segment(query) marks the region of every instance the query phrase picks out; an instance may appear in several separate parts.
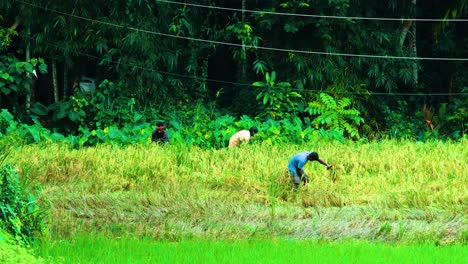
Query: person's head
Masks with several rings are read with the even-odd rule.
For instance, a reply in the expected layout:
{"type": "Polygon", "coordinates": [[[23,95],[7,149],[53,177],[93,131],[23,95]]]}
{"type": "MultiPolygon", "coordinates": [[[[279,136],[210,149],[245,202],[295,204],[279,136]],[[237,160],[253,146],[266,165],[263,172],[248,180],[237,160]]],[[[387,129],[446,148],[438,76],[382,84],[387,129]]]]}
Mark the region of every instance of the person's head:
{"type": "Polygon", "coordinates": [[[159,122],[158,124],[157,122],[156,128],[157,132],[161,133],[162,132],[164,131],[165,127],[163,123],[159,122]]]}
{"type": "Polygon", "coordinates": [[[316,152],[311,152],[307,157],[308,160],[315,161],[319,159],[318,153],[316,152]]]}
{"type": "Polygon", "coordinates": [[[253,136],[258,133],[258,129],[254,126],[250,128],[249,131],[251,136],[253,136]]]}

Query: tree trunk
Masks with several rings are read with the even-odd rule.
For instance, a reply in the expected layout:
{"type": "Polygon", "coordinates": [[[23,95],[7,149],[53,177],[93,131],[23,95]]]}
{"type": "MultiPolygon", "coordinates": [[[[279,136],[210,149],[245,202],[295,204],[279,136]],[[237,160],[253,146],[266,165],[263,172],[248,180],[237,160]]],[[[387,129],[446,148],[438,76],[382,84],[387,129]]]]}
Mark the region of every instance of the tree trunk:
{"type": "Polygon", "coordinates": [[[62,100],[66,100],[68,91],[69,80],[68,72],[68,68],[66,64],[64,64],[63,75],[63,87],[62,100]]]}
{"type": "MultiPolygon", "coordinates": [[[[412,36],[413,42],[412,40],[413,56],[416,57],[417,57],[417,37],[416,33],[417,28],[416,25],[416,21],[414,21],[413,26],[412,32],[412,36]]],[[[418,83],[418,65],[416,60],[414,60],[413,63],[413,81],[416,86],[418,83]]],[[[418,0],[413,0],[412,3],[414,6],[415,11],[416,9],[416,1],[418,0]]]]}
{"type": "MultiPolygon", "coordinates": [[[[240,80],[243,84],[246,80],[247,70],[247,58],[245,45],[245,41],[246,40],[242,39],[242,43],[240,67],[240,80]]],[[[245,14],[246,4],[246,0],[242,0],[242,12],[241,17],[243,25],[245,22],[245,14]]]]}
{"type": "MultiPolygon", "coordinates": [[[[32,96],[33,94],[33,85],[31,73],[27,72],[26,75],[30,82],[31,83],[29,91],[26,92],[26,113],[28,114],[30,113],[32,96]]],[[[30,38],[31,28],[29,24],[27,27],[27,34],[28,38],[27,43],[25,55],[26,61],[28,61],[29,62],[31,58],[30,53],[30,41],[29,36],[30,38]]]]}
{"type": "Polygon", "coordinates": [[[20,23],[21,21],[21,19],[20,19],[17,17],[16,16],[14,24],[10,27],[10,30],[16,30],[16,29],[20,23]]]}
{"type": "Polygon", "coordinates": [[[399,46],[404,46],[404,43],[410,29],[413,23],[414,22],[410,20],[406,20],[403,25],[403,29],[401,30],[399,44],[401,45],[399,46]]]}
{"type": "MultiPolygon", "coordinates": [[[[414,57],[417,57],[417,53],[416,22],[411,20],[408,20],[404,22],[403,28],[400,34],[399,42],[400,46],[404,46],[406,38],[407,40],[408,38],[408,45],[409,49],[411,49],[414,57]]],[[[418,84],[418,67],[416,59],[415,61],[414,59],[412,67],[413,71],[413,84],[416,85],[418,84]]],[[[414,5],[414,9],[416,9],[416,0],[412,0],[412,4],[414,5]]]]}
{"type": "Polygon", "coordinates": [[[59,90],[58,83],[57,68],[57,64],[55,58],[52,62],[52,75],[53,81],[54,101],[55,103],[59,102],[59,90]]]}
{"type": "Polygon", "coordinates": [[[449,78],[448,90],[449,96],[449,102],[451,102],[453,98],[452,99],[453,84],[453,80],[454,74],[451,74],[449,78]]]}

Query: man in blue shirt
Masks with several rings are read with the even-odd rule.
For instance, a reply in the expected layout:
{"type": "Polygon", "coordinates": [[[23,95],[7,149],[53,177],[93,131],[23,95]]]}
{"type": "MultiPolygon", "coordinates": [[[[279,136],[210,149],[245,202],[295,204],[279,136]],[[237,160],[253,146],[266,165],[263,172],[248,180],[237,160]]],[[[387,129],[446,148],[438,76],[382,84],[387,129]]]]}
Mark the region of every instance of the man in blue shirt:
{"type": "Polygon", "coordinates": [[[288,164],[288,169],[291,176],[292,181],[294,184],[294,188],[297,189],[301,181],[305,184],[308,182],[308,176],[303,169],[304,165],[309,161],[317,161],[324,165],[330,170],[333,166],[329,164],[323,160],[319,158],[318,154],[315,152],[300,152],[291,158],[288,164]]]}

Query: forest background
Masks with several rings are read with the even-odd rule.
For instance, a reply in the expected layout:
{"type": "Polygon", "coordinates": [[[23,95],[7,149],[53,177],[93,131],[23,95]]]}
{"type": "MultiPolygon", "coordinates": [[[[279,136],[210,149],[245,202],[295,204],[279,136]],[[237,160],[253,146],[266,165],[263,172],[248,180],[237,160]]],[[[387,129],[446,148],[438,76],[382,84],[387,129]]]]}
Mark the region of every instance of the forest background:
{"type": "Polygon", "coordinates": [[[204,147],[224,147],[229,137],[237,130],[256,125],[260,130],[259,138],[273,144],[278,141],[305,142],[318,137],[365,139],[377,139],[385,137],[425,140],[429,138],[458,139],[466,135],[467,99],[468,5],[466,0],[437,0],[421,2],[405,0],[378,2],[369,0],[263,1],[229,1],[201,0],[194,3],[188,1],[136,0],[89,1],[53,1],[2,0],[0,4],[0,110],[0,132],[11,141],[30,142],[45,140],[67,140],[78,146],[110,141],[121,143],[147,142],[156,122],[166,122],[173,142],[204,147]]]}

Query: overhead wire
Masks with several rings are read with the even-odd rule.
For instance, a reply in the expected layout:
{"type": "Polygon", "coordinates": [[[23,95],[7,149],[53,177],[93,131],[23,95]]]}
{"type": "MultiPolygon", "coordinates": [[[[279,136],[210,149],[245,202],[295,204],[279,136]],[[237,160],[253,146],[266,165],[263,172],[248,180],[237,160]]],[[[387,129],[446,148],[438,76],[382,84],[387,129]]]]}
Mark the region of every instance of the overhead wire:
{"type": "MultiPolygon", "coordinates": [[[[174,73],[169,72],[152,68],[143,67],[135,64],[129,63],[125,63],[93,55],[79,51],[70,51],[73,53],[94,59],[108,62],[113,64],[126,66],[142,70],[156,72],[168,75],[173,76],[184,78],[218,83],[238,86],[257,87],[252,84],[243,83],[226,81],[208,78],[174,73]]],[[[346,91],[348,92],[335,92],[333,93],[344,94],[366,95],[369,96],[377,95],[388,96],[451,96],[462,95],[460,96],[468,95],[468,93],[395,93],[373,92],[362,92],[364,93],[346,91]]],[[[318,90],[304,89],[292,88],[287,89],[293,91],[303,92],[318,93],[324,91],[318,90]]],[[[51,46],[61,49],[65,47],[44,41],[45,44],[51,46]]]]}
{"type": "Polygon", "coordinates": [[[410,57],[400,56],[382,55],[360,54],[340,53],[332,52],[310,51],[304,50],[286,49],[269,47],[248,45],[235,43],[202,39],[170,34],[153,31],[112,23],[93,19],[55,10],[19,0],[14,0],[16,1],[25,4],[51,12],[72,17],[94,23],[97,23],[105,25],[134,31],[143,33],[188,40],[228,46],[243,48],[256,49],[281,52],[296,53],[315,55],[331,56],[354,57],[364,58],[385,59],[414,60],[450,61],[468,61],[468,58],[456,58],[434,57],[410,57]]]}
{"type": "Polygon", "coordinates": [[[387,21],[400,21],[431,22],[468,22],[468,19],[447,19],[425,18],[396,18],[374,17],[345,16],[321,15],[306,14],[290,13],[278,12],[258,10],[254,10],[222,7],[209,5],[196,4],[180,2],[176,1],[162,0],[154,0],[157,2],[161,2],[170,4],[183,5],[195,7],[212,9],[229,11],[238,12],[243,12],[264,15],[290,16],[296,17],[317,18],[335,19],[352,20],[364,20],[387,21]]]}
{"type": "MultiPolygon", "coordinates": [[[[132,67],[143,70],[152,71],[168,75],[205,81],[241,86],[249,86],[253,87],[253,85],[249,84],[226,81],[201,77],[185,75],[143,67],[129,63],[124,63],[89,54],[78,51],[71,51],[77,54],[98,60],[105,61],[110,63],[132,67]]],[[[18,0],[14,0],[16,1],[49,11],[68,16],[106,25],[121,28],[126,28],[137,31],[161,35],[164,35],[176,37],[183,37],[179,36],[173,35],[150,31],[129,27],[124,26],[108,22],[101,21],[79,16],[55,10],[18,0]]],[[[345,92],[347,93],[363,95],[374,95],[397,96],[440,96],[467,95],[468,93],[393,93],[371,92],[367,93],[345,92]]],[[[291,88],[292,91],[311,92],[322,92],[319,90],[312,90],[291,88]]],[[[211,41],[204,40],[208,42],[214,42],[220,44],[231,44],[237,46],[244,46],[240,44],[211,41]]],[[[46,44],[57,48],[64,49],[63,47],[45,41],[46,44]]],[[[300,52],[296,50],[286,50],[293,52],[300,52]]],[[[366,56],[359,54],[352,54],[358,56],[366,56]]],[[[440,59],[454,59],[452,58],[437,58],[440,59]]],[[[287,51],[283,49],[273,49],[276,50],[287,51]]],[[[329,55],[329,53],[324,53],[320,52],[320,54],[325,54],[329,55]]],[[[378,56],[381,57],[390,58],[387,56],[378,56]]],[[[457,59],[460,60],[468,60],[468,59],[457,59]]],[[[425,59],[420,57],[419,57],[419,59],[425,59]]]]}

